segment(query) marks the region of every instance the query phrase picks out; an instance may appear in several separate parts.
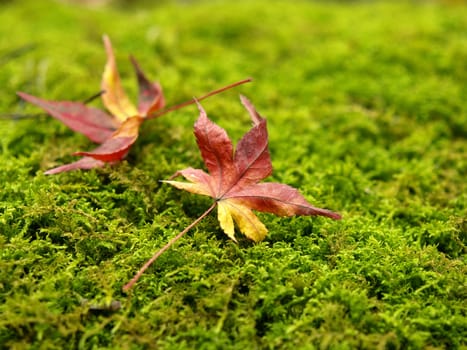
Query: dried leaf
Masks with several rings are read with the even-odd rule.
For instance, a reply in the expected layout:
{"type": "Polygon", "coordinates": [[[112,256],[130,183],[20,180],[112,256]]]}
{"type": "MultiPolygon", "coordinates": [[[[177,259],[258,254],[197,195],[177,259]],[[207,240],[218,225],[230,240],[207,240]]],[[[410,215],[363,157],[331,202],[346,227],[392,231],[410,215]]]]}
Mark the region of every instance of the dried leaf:
{"type": "Polygon", "coordinates": [[[214,123],[208,118],[203,108],[198,104],[200,115],[194,126],[194,131],[201,154],[209,174],[199,169],[188,168],[177,172],[174,176],[180,175],[190,182],[182,182],[170,180],[166,182],[178,188],[194,193],[212,197],[217,203],[220,226],[229,237],[234,240],[234,222],[245,236],[255,241],[261,241],[267,235],[267,229],[251,210],[271,213],[281,216],[306,215],[318,215],[325,216],[335,219],[341,219],[340,215],[331,211],[312,206],[296,189],[287,185],[276,183],[257,183],[273,173],[268,146],[268,137],[266,120],[258,114],[249,100],[242,96],[241,101],[249,113],[254,125],[250,131],[245,134],[238,144],[234,153],[232,143],[225,130],[214,123]]]}
{"type": "Polygon", "coordinates": [[[194,193],[211,197],[215,200],[207,210],[154,254],[122,288],[124,292],[129,291],[147,269],[168,249],[179,239],[196,225],[217,206],[218,212],[218,220],[221,227],[228,237],[235,241],[235,224],[245,236],[256,242],[263,240],[269,231],[252,210],[267,212],[282,216],[305,215],[320,215],[340,220],[340,215],[331,211],[312,206],[296,189],[287,185],[276,183],[257,183],[271,174],[272,168],[268,146],[268,138],[266,120],[259,115],[249,100],[241,95],[241,101],[249,113],[253,123],[252,129],[244,135],[238,144],[235,153],[232,143],[225,130],[209,120],[203,108],[198,104],[200,115],[194,126],[194,131],[201,154],[209,174],[200,169],[189,168],[176,172],[172,177],[182,176],[190,182],[183,182],[170,180],[164,181],[178,188],[194,193]]]}
{"type": "MultiPolygon", "coordinates": [[[[107,61],[104,71],[101,84],[103,91],[101,97],[104,105],[111,114],[110,115],[98,109],[86,106],[82,103],[67,101],[56,102],[44,100],[21,92],[17,94],[25,100],[40,107],[73,130],[82,134],[100,145],[91,152],[74,152],[75,156],[85,156],[81,160],[49,170],[44,174],[53,174],[78,169],[89,169],[102,166],[106,163],[114,163],[124,158],[138,137],[139,128],[145,119],[151,119],[193,103],[195,100],[188,101],[164,110],[165,101],[160,84],[150,82],[135,59],[130,57],[137,77],[139,90],[138,101],[138,109],[134,106],[125,93],[122,86],[116,63],[114,52],[109,38],[105,35],[103,39],[107,55],[107,61]]],[[[238,85],[251,81],[251,79],[246,79],[208,93],[197,100],[203,99],[238,85]]]]}
{"type": "Polygon", "coordinates": [[[21,92],[17,93],[23,99],[40,107],[75,131],[81,133],[94,142],[101,144],[91,152],[77,152],[73,155],[86,157],[75,162],[49,170],[44,174],[53,174],[78,169],[89,169],[102,166],[106,163],[113,163],[124,158],[137,138],[140,125],[148,114],[164,107],[164,97],[159,83],[150,83],[133,57],[132,60],[138,80],[139,90],[139,100],[138,109],[132,104],[122,88],[110,39],[105,35],[103,39],[107,55],[107,61],[101,83],[104,92],[101,96],[103,103],[112,115],[101,110],[87,106],[81,103],[68,101],[55,102],[44,100],[21,92]]]}

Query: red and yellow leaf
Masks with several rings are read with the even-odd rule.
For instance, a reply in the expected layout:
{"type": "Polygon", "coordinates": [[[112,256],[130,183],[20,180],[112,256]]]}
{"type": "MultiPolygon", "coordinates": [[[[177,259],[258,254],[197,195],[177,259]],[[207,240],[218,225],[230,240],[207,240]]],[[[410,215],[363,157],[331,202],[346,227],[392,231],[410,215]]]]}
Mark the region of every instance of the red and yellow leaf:
{"type": "Polygon", "coordinates": [[[78,169],[89,169],[102,166],[106,163],[116,162],[124,158],[133,144],[137,140],[139,128],[146,115],[164,107],[165,103],[161,87],[158,83],[151,83],[145,75],[134,58],[131,59],[138,79],[139,91],[139,99],[138,110],[129,100],[122,87],[110,39],[104,35],[104,43],[107,54],[107,61],[102,80],[102,101],[112,115],[108,114],[101,110],[87,106],[82,103],[65,101],[56,102],[44,100],[21,92],[17,93],[23,99],[40,107],[73,130],[82,133],[92,141],[100,144],[95,150],[87,152],[77,152],[73,155],[85,157],[75,162],[49,170],[44,174],[53,174],[78,169]]]}
{"type": "Polygon", "coordinates": [[[218,211],[218,219],[220,226],[227,236],[235,241],[235,225],[247,237],[257,243],[266,237],[268,231],[265,226],[252,211],[256,210],[284,216],[301,215],[321,215],[340,220],[340,215],[328,210],[314,207],[295,189],[287,185],[275,183],[257,183],[272,173],[272,166],[268,146],[268,138],[266,120],[261,117],[250,102],[242,96],[241,101],[249,113],[253,123],[252,129],[244,135],[238,144],[234,154],[232,143],[224,129],[209,120],[203,108],[198,104],[200,115],[194,126],[194,132],[205,164],[209,171],[209,174],[199,169],[188,168],[175,173],[172,177],[182,176],[189,182],[184,182],[169,180],[165,182],[177,188],[194,193],[212,197],[215,201],[204,213],[178,234],[152,256],[123,288],[126,293],[156,259],[179,239],[211,212],[216,206],[218,211]]]}
{"type": "MultiPolygon", "coordinates": [[[[18,91],[19,96],[25,100],[38,106],[73,130],[83,134],[100,145],[92,151],[86,152],[77,152],[73,155],[86,157],[70,164],[49,170],[45,174],[55,174],[60,172],[78,169],[89,169],[102,166],[103,164],[116,162],[124,158],[138,137],[139,128],[144,120],[157,117],[188,105],[194,103],[195,99],[164,109],[165,101],[161,86],[156,82],[150,82],[135,59],[130,57],[137,77],[139,91],[137,108],[129,99],[122,86],[116,63],[114,52],[109,38],[105,35],[103,38],[107,59],[101,83],[103,92],[101,96],[104,105],[111,114],[110,115],[98,109],[86,106],[82,103],[65,101],[57,102],[44,100],[18,91]]],[[[252,80],[246,79],[213,91],[199,98],[200,100],[252,80]]],[[[216,153],[211,157],[207,156],[207,164],[211,160],[215,161],[216,153]]],[[[191,186],[192,190],[203,191],[199,186],[191,186]]],[[[221,129],[225,134],[223,140],[230,142],[225,132],[221,129]]],[[[207,146],[206,153],[211,152],[207,146]]],[[[226,155],[220,154],[221,159],[226,155]]],[[[222,188],[218,188],[221,193],[222,188]]]]}
{"type": "Polygon", "coordinates": [[[282,216],[305,215],[318,215],[325,216],[335,219],[341,219],[340,215],[329,210],[314,207],[295,189],[285,184],[271,183],[257,183],[273,173],[268,146],[268,137],[266,120],[259,115],[249,100],[242,96],[241,101],[249,113],[253,123],[252,129],[245,134],[239,142],[235,153],[231,141],[224,129],[209,120],[203,108],[198,103],[200,115],[194,126],[194,131],[201,154],[210,174],[198,169],[189,168],[177,172],[174,176],[182,176],[190,182],[165,181],[178,188],[197,194],[209,196],[216,200],[218,211],[218,219],[223,230],[231,239],[235,240],[234,231],[234,222],[244,235],[255,241],[261,241],[267,235],[267,229],[252,211],[254,210],[271,213],[282,216]]]}

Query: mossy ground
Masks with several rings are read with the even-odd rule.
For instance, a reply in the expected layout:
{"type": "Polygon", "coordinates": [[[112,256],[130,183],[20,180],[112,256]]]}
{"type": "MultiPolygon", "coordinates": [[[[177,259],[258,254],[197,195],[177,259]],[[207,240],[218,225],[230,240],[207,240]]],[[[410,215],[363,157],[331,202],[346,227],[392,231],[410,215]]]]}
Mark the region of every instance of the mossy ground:
{"type": "Polygon", "coordinates": [[[140,138],[124,163],[102,169],[45,176],[43,171],[72,160],[71,152],[93,148],[91,143],[48,116],[25,118],[3,116],[0,122],[0,348],[31,349],[230,349],[374,349],[465,348],[467,336],[466,309],[466,241],[467,7],[448,3],[351,3],[256,1],[168,2],[158,5],[92,8],[33,0],[0,3],[0,112],[22,114],[40,112],[18,100],[14,92],[20,90],[48,99],[83,100],[97,92],[105,59],[101,36],[106,32],[112,39],[125,86],[135,94],[135,84],[127,54],[135,54],[150,77],[162,83],[169,105],[251,75],[254,83],[202,102],[209,115],[237,140],[251,125],[237,98],[239,92],[248,96],[269,122],[270,146],[275,172],[271,179],[297,187],[314,204],[340,212],[345,218],[339,222],[323,218],[260,216],[271,232],[265,242],[233,244],[221,231],[214,215],[209,216],[159,259],[141,279],[129,297],[120,289],[147,258],[209,207],[209,199],[185,193],[158,182],[186,166],[203,167],[192,133],[197,108],[189,107],[145,124],[140,138]],[[104,310],[114,300],[122,303],[119,310],[104,310]]]}

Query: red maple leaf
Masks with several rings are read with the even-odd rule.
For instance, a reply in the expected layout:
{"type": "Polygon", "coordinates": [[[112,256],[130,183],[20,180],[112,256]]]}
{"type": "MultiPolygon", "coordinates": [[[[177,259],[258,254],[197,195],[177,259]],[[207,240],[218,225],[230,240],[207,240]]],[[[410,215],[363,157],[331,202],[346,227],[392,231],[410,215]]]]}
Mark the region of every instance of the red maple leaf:
{"type": "MultiPolygon", "coordinates": [[[[151,83],[132,56],[131,60],[138,80],[139,93],[137,107],[131,102],[122,87],[112,46],[109,38],[104,35],[104,43],[107,55],[107,61],[104,71],[101,84],[102,93],[101,97],[104,105],[110,114],[98,109],[87,106],[81,102],[61,101],[49,101],[18,91],[19,96],[25,100],[38,106],[73,130],[84,135],[100,145],[92,151],[74,153],[75,156],[84,156],[80,160],[46,171],[45,174],[53,174],[76,169],[89,169],[102,166],[106,163],[114,163],[123,159],[137,139],[140,127],[144,120],[158,117],[166,113],[195,102],[191,100],[164,110],[165,101],[160,83],[151,83]]],[[[209,93],[199,99],[203,99],[237,85],[251,81],[251,79],[246,79],[209,93]]]]}
{"type": "Polygon", "coordinates": [[[148,267],[169,247],[217,206],[220,225],[224,232],[235,241],[234,222],[244,235],[256,242],[263,240],[267,233],[267,229],[252,210],[271,213],[281,216],[308,215],[319,215],[338,220],[342,216],[329,210],[314,207],[293,187],[278,183],[258,183],[272,173],[272,167],[268,145],[268,137],[266,120],[259,115],[249,100],[241,95],[241,101],[249,113],[253,122],[253,127],[240,140],[235,151],[226,131],[217,125],[208,118],[203,108],[198,104],[200,115],[194,126],[194,133],[204,162],[209,174],[199,169],[189,168],[176,172],[173,177],[182,176],[190,182],[164,181],[178,188],[197,194],[205,195],[214,198],[214,204],[196,220],[175,237],[149,260],[123,289],[128,290],[148,267]]]}
{"type": "Polygon", "coordinates": [[[268,137],[266,120],[259,115],[249,100],[241,95],[241,101],[250,114],[254,124],[251,130],[243,136],[234,152],[232,143],[225,130],[214,123],[208,118],[203,108],[199,105],[200,115],[194,126],[194,133],[204,162],[210,174],[198,169],[188,168],[177,172],[174,176],[180,175],[190,182],[164,181],[178,188],[194,193],[209,196],[214,199],[218,209],[218,219],[223,230],[234,241],[234,221],[243,234],[256,242],[263,240],[267,233],[267,229],[251,210],[266,212],[282,216],[305,215],[321,215],[340,220],[340,215],[328,210],[314,207],[294,188],[284,184],[276,183],[257,183],[272,174],[272,167],[268,145],[268,137]]]}

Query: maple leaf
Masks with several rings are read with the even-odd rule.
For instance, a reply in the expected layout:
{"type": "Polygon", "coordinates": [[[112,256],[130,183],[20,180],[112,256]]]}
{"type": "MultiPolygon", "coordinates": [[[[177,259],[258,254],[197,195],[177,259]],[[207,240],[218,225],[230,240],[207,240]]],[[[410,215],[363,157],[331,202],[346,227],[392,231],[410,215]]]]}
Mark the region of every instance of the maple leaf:
{"type": "Polygon", "coordinates": [[[209,173],[199,169],[189,168],[176,172],[172,177],[182,176],[190,182],[184,182],[169,180],[163,181],[178,188],[197,194],[208,196],[214,199],[214,203],[198,218],[172,239],[149,259],[122,289],[127,292],[151,264],[174,243],[206,216],[216,207],[218,208],[218,219],[223,230],[232,240],[236,241],[234,222],[245,236],[256,242],[263,240],[268,232],[266,227],[253,212],[253,210],[271,213],[281,216],[308,215],[319,215],[338,220],[342,216],[329,210],[314,207],[293,187],[278,183],[258,183],[271,174],[273,170],[268,147],[268,136],[266,119],[262,118],[248,99],[241,95],[241,102],[247,110],[253,122],[253,126],[240,140],[235,151],[232,143],[225,130],[210,120],[201,105],[198,103],[200,115],[194,126],[194,133],[206,167],[209,173]]]}
{"type": "Polygon", "coordinates": [[[73,130],[87,136],[91,141],[101,144],[91,152],[77,152],[73,155],[85,157],[75,162],[49,170],[44,174],[52,174],[77,169],[88,169],[102,166],[106,163],[116,162],[124,158],[130,148],[137,139],[140,126],[145,119],[151,117],[150,113],[164,107],[165,102],[161,87],[158,83],[151,83],[144,74],[135,59],[131,59],[138,79],[139,93],[139,100],[138,107],[134,106],[122,88],[120,77],[117,68],[115,57],[110,40],[107,36],[103,36],[104,43],[107,55],[107,61],[102,78],[101,87],[104,92],[101,96],[104,105],[110,114],[98,109],[87,106],[81,102],[61,101],[57,102],[44,100],[21,92],[17,93],[23,99],[40,107],[73,130]]]}
{"type": "Polygon", "coordinates": [[[203,160],[210,174],[198,169],[188,168],[177,172],[174,176],[180,175],[190,182],[164,181],[178,188],[194,193],[212,197],[217,204],[219,225],[227,235],[235,241],[234,230],[234,222],[245,236],[257,242],[263,240],[267,233],[267,229],[252,211],[268,212],[281,216],[308,215],[318,215],[325,216],[335,219],[341,219],[340,215],[329,210],[314,207],[294,188],[284,184],[276,183],[258,183],[272,174],[272,167],[268,145],[268,137],[266,120],[259,115],[249,100],[241,95],[241,101],[249,113],[253,122],[253,127],[239,142],[234,153],[232,142],[225,131],[208,118],[203,108],[198,103],[200,115],[194,126],[194,132],[203,160]]]}
{"type": "MultiPolygon", "coordinates": [[[[19,96],[25,100],[43,109],[53,117],[59,120],[73,130],[84,135],[92,141],[100,145],[90,152],[76,152],[72,155],[84,157],[77,161],[48,170],[44,174],[53,174],[78,169],[89,169],[120,161],[126,156],[131,147],[137,140],[141,124],[147,119],[151,119],[193,103],[194,99],[164,110],[165,101],[161,86],[158,82],[153,83],[147,78],[134,57],[130,57],[137,79],[139,91],[138,96],[138,103],[136,107],[130,100],[123,89],[117,67],[114,52],[109,38],[105,35],[103,38],[107,59],[101,83],[102,94],[101,99],[109,114],[104,111],[87,106],[83,103],[68,101],[49,101],[18,91],[19,96]]],[[[199,98],[203,99],[235,86],[251,81],[251,79],[246,79],[209,93],[199,98]]]]}

